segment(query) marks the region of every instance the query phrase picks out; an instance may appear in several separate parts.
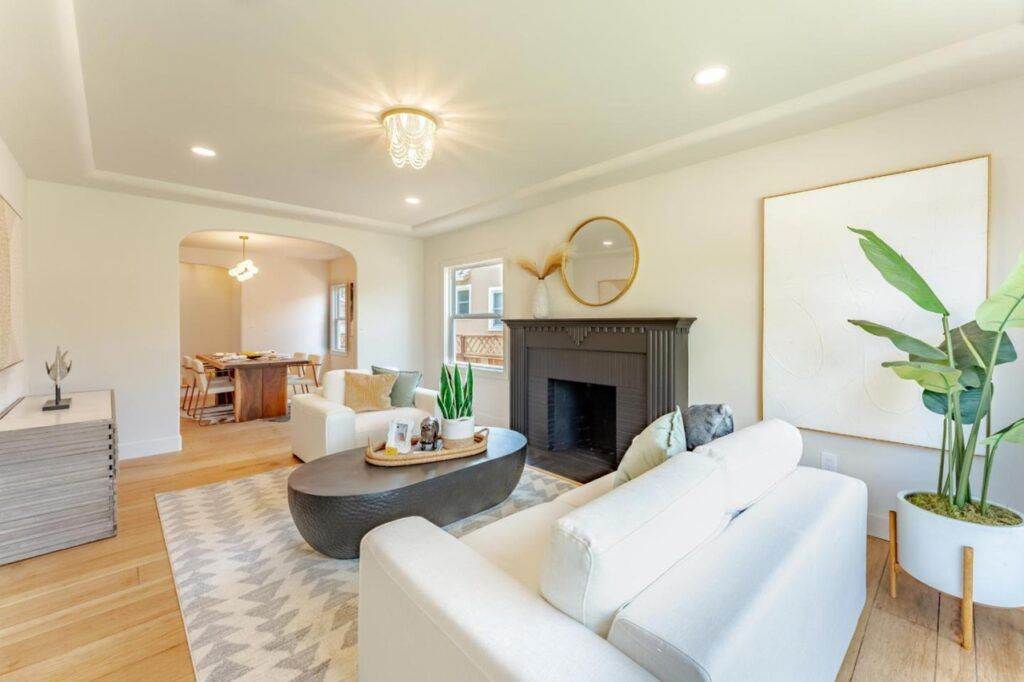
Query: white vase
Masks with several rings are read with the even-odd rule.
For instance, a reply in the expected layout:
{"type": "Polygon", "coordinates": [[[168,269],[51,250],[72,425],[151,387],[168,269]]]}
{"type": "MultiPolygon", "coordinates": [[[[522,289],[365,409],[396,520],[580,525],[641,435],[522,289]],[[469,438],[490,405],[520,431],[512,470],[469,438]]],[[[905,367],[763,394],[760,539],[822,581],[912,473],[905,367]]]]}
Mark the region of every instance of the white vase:
{"type": "Polygon", "coordinates": [[[549,293],[546,279],[540,279],[535,290],[532,305],[532,314],[534,319],[544,319],[550,317],[549,293]]]}
{"type": "Polygon", "coordinates": [[[475,432],[475,417],[461,417],[463,418],[452,419],[442,418],[440,428],[441,436],[447,444],[465,442],[472,440],[475,432]]]}
{"type": "Polygon", "coordinates": [[[902,491],[897,496],[897,561],[904,570],[916,579],[937,590],[955,597],[961,597],[963,586],[963,547],[973,547],[973,597],[975,602],[991,606],[1013,608],[1024,606],[1024,526],[990,526],[952,519],[915,506],[905,498],[915,491],[902,491]]]}

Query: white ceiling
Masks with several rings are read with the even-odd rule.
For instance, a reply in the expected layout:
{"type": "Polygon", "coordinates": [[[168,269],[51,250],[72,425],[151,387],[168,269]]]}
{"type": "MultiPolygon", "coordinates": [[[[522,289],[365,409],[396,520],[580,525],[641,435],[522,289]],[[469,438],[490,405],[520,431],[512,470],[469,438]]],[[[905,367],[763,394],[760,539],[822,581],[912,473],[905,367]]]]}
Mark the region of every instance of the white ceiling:
{"type": "Polygon", "coordinates": [[[425,234],[460,226],[588,189],[861,116],[885,108],[1024,73],[1024,33],[1020,0],[796,0],[768,3],[751,0],[647,0],[643,3],[531,0],[501,3],[448,0],[303,0],[87,0],[6,0],[0,11],[0,24],[21,27],[0,41],[0,91],[14,94],[0,98],[0,133],[30,176],[250,208],[359,227],[425,234]],[[427,107],[444,120],[434,158],[424,170],[395,169],[388,158],[377,118],[381,110],[399,104],[427,107]],[[691,82],[693,71],[712,63],[728,64],[732,75],[719,86],[700,88],[691,82]],[[218,150],[216,159],[199,159],[187,151],[196,143],[218,150]],[[409,194],[423,199],[417,207],[402,201],[409,194]]]}
{"type": "Polygon", "coordinates": [[[337,246],[318,241],[249,232],[225,231],[205,231],[190,234],[181,241],[180,246],[198,248],[241,252],[241,241],[239,237],[243,235],[250,237],[245,245],[248,253],[264,253],[286,257],[319,260],[332,260],[349,253],[337,246]]]}

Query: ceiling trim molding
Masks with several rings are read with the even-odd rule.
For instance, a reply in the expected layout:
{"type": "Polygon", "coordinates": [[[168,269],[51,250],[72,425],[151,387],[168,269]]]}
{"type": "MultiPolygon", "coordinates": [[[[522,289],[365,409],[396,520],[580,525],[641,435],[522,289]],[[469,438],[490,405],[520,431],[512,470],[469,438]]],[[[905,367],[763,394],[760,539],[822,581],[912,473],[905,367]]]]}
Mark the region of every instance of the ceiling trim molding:
{"type": "Polygon", "coordinates": [[[861,118],[906,105],[1024,75],[1024,25],[1015,25],[954,44],[760,110],[596,164],[576,170],[414,226],[413,233],[425,236],[461,229],[605,187],[627,182],[861,118]],[[909,94],[904,85],[915,83],[914,94],[909,94]]]}

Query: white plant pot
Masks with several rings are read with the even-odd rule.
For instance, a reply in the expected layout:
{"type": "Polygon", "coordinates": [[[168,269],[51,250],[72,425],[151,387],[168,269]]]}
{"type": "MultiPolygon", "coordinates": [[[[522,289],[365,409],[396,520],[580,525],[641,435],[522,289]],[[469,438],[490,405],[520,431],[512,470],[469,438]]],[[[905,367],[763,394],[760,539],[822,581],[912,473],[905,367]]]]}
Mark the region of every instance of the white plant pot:
{"type": "Polygon", "coordinates": [[[441,418],[441,436],[447,443],[468,441],[474,437],[475,429],[475,417],[462,417],[464,418],[453,419],[441,418]]]}
{"type": "Polygon", "coordinates": [[[534,319],[547,319],[550,315],[549,291],[546,279],[539,280],[535,290],[532,305],[532,314],[534,319]]]}
{"type": "Polygon", "coordinates": [[[1024,606],[1024,526],[989,526],[962,521],[939,515],[913,505],[905,497],[917,491],[902,491],[897,496],[897,560],[901,567],[913,577],[935,589],[955,597],[961,597],[963,586],[963,546],[973,547],[974,566],[973,595],[975,602],[991,606],[1012,608],[1024,606]]]}

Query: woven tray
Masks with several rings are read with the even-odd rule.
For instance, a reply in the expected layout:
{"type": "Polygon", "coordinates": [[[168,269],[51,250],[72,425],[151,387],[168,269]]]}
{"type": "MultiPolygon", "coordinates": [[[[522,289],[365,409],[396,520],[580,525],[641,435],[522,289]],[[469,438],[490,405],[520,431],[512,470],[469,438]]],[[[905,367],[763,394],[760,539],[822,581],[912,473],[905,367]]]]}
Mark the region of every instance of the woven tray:
{"type": "Polygon", "coordinates": [[[454,448],[446,445],[439,450],[429,451],[422,451],[415,449],[419,439],[414,437],[413,442],[414,449],[407,453],[395,455],[385,455],[385,443],[367,447],[365,458],[366,462],[378,466],[399,466],[437,462],[476,455],[486,451],[488,442],[488,429],[484,428],[474,434],[473,442],[460,442],[454,448]]]}

